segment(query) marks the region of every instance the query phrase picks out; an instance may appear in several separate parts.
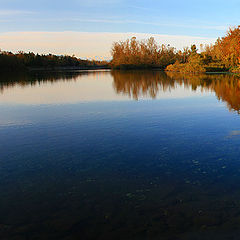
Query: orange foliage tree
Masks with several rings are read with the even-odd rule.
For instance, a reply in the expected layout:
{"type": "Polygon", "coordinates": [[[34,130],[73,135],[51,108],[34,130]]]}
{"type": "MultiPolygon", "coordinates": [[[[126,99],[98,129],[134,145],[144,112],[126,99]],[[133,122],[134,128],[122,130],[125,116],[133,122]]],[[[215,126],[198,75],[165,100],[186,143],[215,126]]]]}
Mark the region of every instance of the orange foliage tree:
{"type": "Polygon", "coordinates": [[[215,52],[217,57],[220,58],[227,67],[235,67],[239,65],[240,61],[240,24],[238,27],[232,28],[229,29],[226,36],[221,38],[222,39],[218,39],[215,45],[215,52]]]}
{"type": "Polygon", "coordinates": [[[138,41],[135,36],[132,38],[125,41],[115,42],[113,45],[111,53],[112,55],[112,59],[111,63],[113,68],[123,68],[156,67],[161,67],[163,68],[172,63],[175,62],[176,55],[175,53],[175,49],[169,46],[161,45],[157,44],[153,37],[152,37],[147,40],[143,41],[138,41]]]}

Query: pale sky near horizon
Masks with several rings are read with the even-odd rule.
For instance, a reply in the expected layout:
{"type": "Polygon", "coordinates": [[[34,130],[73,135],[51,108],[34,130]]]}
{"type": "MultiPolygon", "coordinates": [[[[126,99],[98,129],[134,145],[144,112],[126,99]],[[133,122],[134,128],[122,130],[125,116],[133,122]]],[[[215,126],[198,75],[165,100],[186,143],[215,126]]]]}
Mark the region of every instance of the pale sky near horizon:
{"type": "Polygon", "coordinates": [[[71,0],[66,1],[58,0],[41,0],[37,1],[27,0],[0,0],[0,48],[3,50],[18,51],[16,50],[31,51],[45,53],[50,52],[54,54],[74,54],[79,57],[87,58],[96,57],[110,58],[110,49],[113,41],[123,40],[132,36],[136,36],[141,39],[151,36],[155,36],[159,43],[169,44],[178,48],[184,47],[194,43],[198,44],[203,43],[213,42],[219,37],[223,36],[230,26],[237,26],[240,22],[240,5],[239,1],[233,0],[226,1],[220,0],[204,0],[200,1],[176,0],[168,1],[150,0],[146,1],[142,0],[71,0]]]}

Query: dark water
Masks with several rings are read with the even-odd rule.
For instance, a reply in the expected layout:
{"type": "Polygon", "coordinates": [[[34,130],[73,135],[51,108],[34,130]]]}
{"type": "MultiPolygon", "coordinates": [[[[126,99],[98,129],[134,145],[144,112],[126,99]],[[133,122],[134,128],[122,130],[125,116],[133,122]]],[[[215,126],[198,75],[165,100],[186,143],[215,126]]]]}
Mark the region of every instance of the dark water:
{"type": "Polygon", "coordinates": [[[240,118],[238,114],[240,107],[240,78],[230,75],[192,75],[166,74],[157,71],[147,72],[88,72],[36,74],[16,76],[2,76],[0,86],[0,239],[118,239],[239,239],[240,229],[240,118]]]}

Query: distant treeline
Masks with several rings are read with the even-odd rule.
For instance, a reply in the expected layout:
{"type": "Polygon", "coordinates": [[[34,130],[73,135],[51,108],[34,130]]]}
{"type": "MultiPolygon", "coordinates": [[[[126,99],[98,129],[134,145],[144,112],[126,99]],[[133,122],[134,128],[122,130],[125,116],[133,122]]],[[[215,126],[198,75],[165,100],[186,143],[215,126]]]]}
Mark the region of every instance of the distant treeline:
{"type": "Polygon", "coordinates": [[[124,68],[152,68],[156,67],[164,69],[168,71],[185,72],[224,72],[222,71],[240,72],[240,26],[234,28],[230,28],[225,36],[221,38],[218,38],[215,44],[205,45],[206,46],[201,45],[199,54],[195,44],[180,51],[178,51],[174,48],[167,45],[158,45],[153,38],[143,41],[139,41],[134,37],[125,41],[115,42],[112,48],[112,60],[111,64],[113,68],[123,69],[124,68]]]}
{"type": "Polygon", "coordinates": [[[108,67],[108,62],[102,61],[97,61],[83,60],[78,58],[74,56],[59,56],[50,54],[46,55],[41,55],[32,53],[32,52],[28,53],[20,52],[13,54],[12,52],[0,51],[0,71],[9,71],[24,70],[38,68],[45,68],[49,69],[60,68],[65,68],[70,67],[75,68],[91,68],[108,67]]]}

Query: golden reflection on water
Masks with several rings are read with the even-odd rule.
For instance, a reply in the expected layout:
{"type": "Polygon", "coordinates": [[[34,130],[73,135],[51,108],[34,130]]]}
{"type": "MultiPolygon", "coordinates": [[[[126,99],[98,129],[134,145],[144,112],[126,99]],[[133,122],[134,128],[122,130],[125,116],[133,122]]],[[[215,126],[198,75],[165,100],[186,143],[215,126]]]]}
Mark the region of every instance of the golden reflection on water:
{"type": "Polygon", "coordinates": [[[225,101],[230,110],[240,111],[240,77],[228,74],[205,74],[197,75],[155,71],[96,71],[86,72],[81,72],[36,73],[12,75],[8,74],[0,77],[0,103],[29,104],[49,104],[72,103],[88,101],[116,101],[134,99],[134,100],[145,99],[177,98],[210,95],[214,93],[219,100],[225,101]]]}
{"type": "Polygon", "coordinates": [[[191,86],[193,90],[197,90],[195,89],[200,88],[203,90],[208,90],[214,92],[217,98],[222,101],[226,103],[230,111],[233,110],[238,112],[239,114],[240,110],[240,77],[235,75],[229,74],[213,74],[191,75],[181,75],[174,73],[167,73],[167,74],[170,78],[175,80],[177,82],[182,82],[187,86],[191,86]]]}
{"type": "Polygon", "coordinates": [[[200,91],[201,93],[208,92],[213,92],[219,100],[226,102],[229,110],[234,110],[238,112],[240,111],[240,79],[238,76],[229,74],[200,74],[196,75],[190,74],[184,74],[169,72],[163,73],[155,71],[150,71],[143,74],[140,72],[130,73],[132,72],[113,72],[112,74],[114,78],[114,87],[117,93],[124,93],[133,98],[137,99],[141,96],[151,96],[153,99],[157,97],[158,93],[161,92],[171,91],[181,86],[182,86],[192,92],[200,91]]]}
{"type": "Polygon", "coordinates": [[[194,96],[201,96],[200,92],[198,93],[190,91],[181,86],[174,85],[169,88],[163,89],[160,87],[159,82],[163,83],[166,76],[163,72],[152,72],[148,71],[142,72],[125,72],[95,71],[83,72],[65,73],[37,73],[14,75],[6,75],[0,77],[0,103],[23,104],[54,104],[71,103],[95,101],[122,101],[132,99],[136,100],[146,98],[178,98],[194,96]],[[130,83],[135,87],[128,89],[130,83]],[[127,89],[123,88],[126,84],[127,89]],[[135,86],[138,90],[137,92],[135,86]]]}

